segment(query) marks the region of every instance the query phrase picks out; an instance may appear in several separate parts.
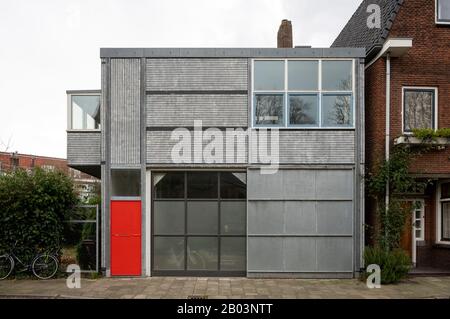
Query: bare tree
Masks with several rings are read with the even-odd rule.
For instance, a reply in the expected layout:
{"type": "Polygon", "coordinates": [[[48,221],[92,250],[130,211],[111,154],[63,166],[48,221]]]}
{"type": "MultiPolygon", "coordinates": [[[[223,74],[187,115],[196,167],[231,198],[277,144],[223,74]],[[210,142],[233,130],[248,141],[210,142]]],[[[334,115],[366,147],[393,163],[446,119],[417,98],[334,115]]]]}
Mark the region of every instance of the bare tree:
{"type": "Polygon", "coordinates": [[[0,151],[4,152],[8,152],[12,146],[12,134],[8,139],[6,143],[4,142],[2,138],[0,138],[0,151]]]}

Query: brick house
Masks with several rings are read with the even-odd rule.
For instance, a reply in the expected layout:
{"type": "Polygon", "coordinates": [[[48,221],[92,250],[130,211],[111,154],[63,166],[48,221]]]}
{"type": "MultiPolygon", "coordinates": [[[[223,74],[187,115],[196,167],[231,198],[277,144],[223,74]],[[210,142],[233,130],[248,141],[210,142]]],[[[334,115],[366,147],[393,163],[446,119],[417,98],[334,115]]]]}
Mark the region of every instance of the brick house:
{"type": "Polygon", "coordinates": [[[48,170],[60,170],[64,172],[72,178],[73,178],[76,189],[81,199],[86,200],[94,194],[99,187],[100,180],[92,176],[75,169],[69,167],[66,159],[32,155],[22,154],[15,152],[0,152],[0,173],[16,169],[17,168],[28,170],[38,167],[48,170]]]}
{"type": "MultiPolygon", "coordinates": [[[[422,147],[424,142],[410,137],[414,128],[428,128],[437,129],[450,127],[450,0],[364,0],[334,42],[332,47],[366,47],[365,89],[366,159],[367,168],[372,171],[383,159],[387,158],[393,147],[422,147]],[[381,28],[369,28],[367,21],[373,9],[367,6],[377,4],[381,10],[381,28]]],[[[427,269],[450,270],[450,264],[450,173],[450,148],[447,140],[439,139],[433,149],[425,152],[412,160],[410,172],[416,177],[432,181],[424,193],[411,195],[411,201],[417,201],[422,204],[422,208],[414,209],[402,240],[402,245],[411,255],[412,261],[419,270],[427,269]]],[[[375,213],[373,204],[368,197],[366,203],[366,222],[373,222],[375,213]]]]}

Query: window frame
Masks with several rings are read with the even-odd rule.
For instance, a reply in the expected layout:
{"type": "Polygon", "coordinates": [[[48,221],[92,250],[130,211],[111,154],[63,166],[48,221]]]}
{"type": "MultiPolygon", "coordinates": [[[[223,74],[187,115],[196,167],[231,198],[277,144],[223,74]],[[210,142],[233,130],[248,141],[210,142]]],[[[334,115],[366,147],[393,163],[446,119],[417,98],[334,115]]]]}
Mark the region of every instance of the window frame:
{"type": "Polygon", "coordinates": [[[275,128],[285,130],[352,130],[356,129],[356,85],[355,58],[256,58],[251,60],[251,89],[250,96],[251,100],[250,111],[251,118],[250,123],[252,129],[273,129],[275,128]],[[322,95],[341,95],[351,95],[352,117],[352,125],[348,126],[322,126],[322,95]],[[322,90],[322,61],[350,61],[352,66],[352,90],[348,91],[322,90]],[[256,125],[255,112],[255,98],[256,94],[282,94],[284,103],[283,108],[283,112],[284,118],[283,125],[256,125]],[[284,90],[254,90],[254,79],[255,61],[284,61],[284,83],[284,90]],[[289,90],[288,82],[289,74],[288,61],[318,61],[318,90],[289,90]],[[289,95],[310,95],[315,93],[318,97],[318,125],[289,124],[290,114],[289,95]]]}
{"type": "Polygon", "coordinates": [[[435,24],[440,25],[450,25],[450,18],[448,19],[439,19],[439,1],[441,0],[435,0],[435,24]]]}
{"type": "Polygon", "coordinates": [[[432,129],[436,131],[439,127],[438,126],[438,89],[437,87],[425,86],[402,86],[402,112],[401,110],[402,116],[402,134],[407,135],[411,135],[414,133],[411,131],[405,131],[405,95],[406,91],[412,91],[421,92],[425,91],[429,92],[433,92],[433,101],[434,103],[432,119],[433,123],[432,124],[432,129]]]}
{"type": "Polygon", "coordinates": [[[436,203],[437,211],[436,233],[436,242],[437,244],[446,245],[450,246],[450,237],[449,239],[445,238],[442,238],[443,229],[442,218],[442,204],[450,202],[450,198],[447,198],[441,199],[442,187],[443,183],[444,184],[450,183],[450,180],[445,180],[438,182],[437,189],[436,203]]]}
{"type": "MultiPolygon", "coordinates": [[[[102,95],[100,90],[96,91],[73,91],[67,93],[67,132],[100,132],[102,128],[102,124],[100,120],[99,129],[85,129],[87,128],[79,129],[74,129],[72,126],[73,113],[72,102],[72,97],[75,96],[99,96],[100,98],[100,105],[102,102],[102,95]]],[[[100,107],[100,112],[102,112],[101,105],[100,107]]],[[[101,119],[101,115],[100,113],[100,117],[101,119]]]]}

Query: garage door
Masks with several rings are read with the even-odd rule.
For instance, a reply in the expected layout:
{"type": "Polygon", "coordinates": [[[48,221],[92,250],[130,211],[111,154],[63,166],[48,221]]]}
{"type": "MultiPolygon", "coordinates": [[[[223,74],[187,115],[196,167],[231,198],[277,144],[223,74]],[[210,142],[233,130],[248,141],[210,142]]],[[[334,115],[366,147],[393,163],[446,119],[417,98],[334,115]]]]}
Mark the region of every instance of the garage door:
{"type": "Polygon", "coordinates": [[[353,170],[333,169],[335,170],[281,170],[275,175],[261,175],[259,170],[249,170],[248,177],[248,273],[352,273],[353,266],[353,170]]]}
{"type": "Polygon", "coordinates": [[[181,275],[194,276],[198,275],[211,276],[221,275],[236,276],[245,275],[246,265],[246,172],[152,172],[152,275],[181,275]]]}

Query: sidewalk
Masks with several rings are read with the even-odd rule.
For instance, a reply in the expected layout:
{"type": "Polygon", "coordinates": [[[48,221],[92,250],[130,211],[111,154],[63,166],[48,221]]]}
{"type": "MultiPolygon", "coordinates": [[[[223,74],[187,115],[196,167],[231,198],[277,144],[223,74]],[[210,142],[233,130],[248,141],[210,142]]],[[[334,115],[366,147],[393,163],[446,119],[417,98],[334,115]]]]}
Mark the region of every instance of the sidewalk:
{"type": "Polygon", "coordinates": [[[0,298],[11,298],[23,296],[29,297],[64,298],[176,298],[182,299],[205,296],[209,299],[220,298],[263,298],[325,298],[365,299],[370,298],[441,298],[450,299],[450,277],[422,277],[408,278],[400,284],[384,286],[380,289],[369,290],[362,281],[343,279],[335,280],[278,279],[217,278],[153,277],[149,278],[119,279],[103,278],[94,280],[82,279],[80,289],[67,289],[65,279],[58,279],[46,281],[34,280],[8,280],[0,281],[0,298]]]}

